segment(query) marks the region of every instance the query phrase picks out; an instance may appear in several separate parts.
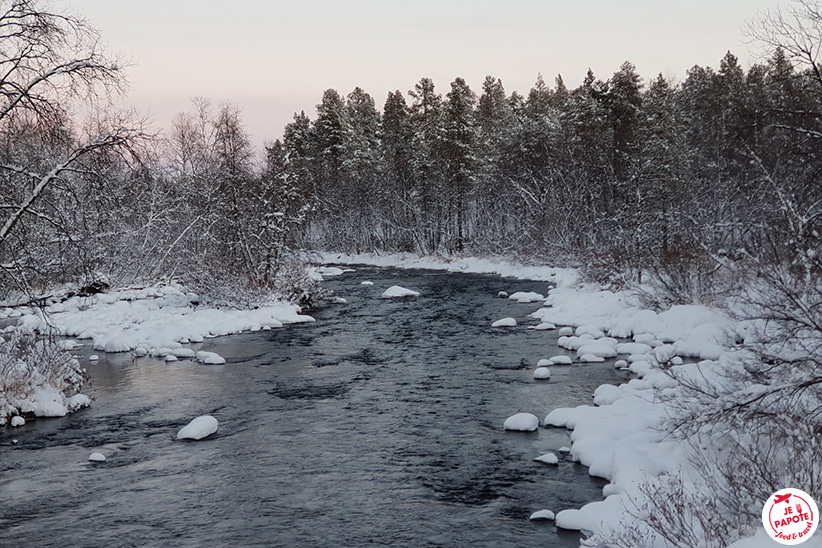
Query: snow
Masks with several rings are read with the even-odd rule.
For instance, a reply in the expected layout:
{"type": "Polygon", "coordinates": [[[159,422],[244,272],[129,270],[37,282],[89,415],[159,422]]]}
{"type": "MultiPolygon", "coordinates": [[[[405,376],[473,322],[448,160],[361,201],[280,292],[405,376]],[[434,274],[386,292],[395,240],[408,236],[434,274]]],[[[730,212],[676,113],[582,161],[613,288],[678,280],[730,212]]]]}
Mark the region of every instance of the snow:
{"type": "Polygon", "coordinates": [[[513,327],[517,326],[516,319],[509,317],[492,322],[491,327],[513,327]]]}
{"type": "MultiPolygon", "coordinates": [[[[179,361],[178,360],[178,359],[175,355],[171,354],[167,354],[164,359],[164,361],[169,362],[179,361]]],[[[223,362],[224,364],[224,359],[223,362]]]]}
{"type": "Polygon", "coordinates": [[[88,360],[94,362],[92,361],[97,361],[99,360],[99,356],[97,354],[93,354],[89,356],[88,360]]]}
{"type": "Polygon", "coordinates": [[[516,292],[507,297],[511,300],[517,301],[519,303],[528,303],[544,301],[545,297],[541,294],[534,292],[516,292]]]}
{"type": "Polygon", "coordinates": [[[98,452],[93,452],[88,458],[89,461],[94,462],[105,462],[106,458],[103,454],[98,452]]]}
{"type": "Polygon", "coordinates": [[[585,344],[577,349],[577,355],[581,358],[585,355],[592,355],[601,358],[607,358],[614,357],[618,354],[616,350],[613,346],[599,342],[585,344]]]}
{"type": "Polygon", "coordinates": [[[217,354],[217,353],[205,351],[198,351],[195,356],[197,361],[209,365],[221,365],[226,363],[225,359],[217,354]]]}
{"type": "Polygon", "coordinates": [[[542,330],[552,330],[556,329],[556,325],[552,323],[548,322],[543,322],[535,326],[529,327],[529,329],[542,330]]]}
{"type": "Polygon", "coordinates": [[[539,367],[533,371],[533,378],[536,380],[545,380],[550,379],[551,375],[550,370],[546,367],[539,367]]]}
{"type": "Polygon", "coordinates": [[[558,464],[559,460],[555,453],[547,453],[533,459],[535,461],[541,462],[547,464],[558,464]]]}
{"type": "Polygon", "coordinates": [[[547,365],[572,365],[573,361],[571,357],[566,355],[558,355],[550,358],[548,361],[547,365]]]}
{"type": "Polygon", "coordinates": [[[570,327],[566,326],[559,329],[558,334],[561,337],[566,337],[574,335],[574,329],[570,327]]]}
{"type": "Polygon", "coordinates": [[[551,282],[558,286],[568,286],[576,284],[579,278],[578,272],[572,268],[559,268],[540,265],[527,265],[500,258],[455,257],[451,258],[420,256],[412,253],[354,254],[320,253],[320,262],[327,264],[351,265],[362,264],[376,266],[415,269],[440,270],[451,272],[459,272],[481,274],[495,274],[516,279],[551,282]]]}
{"type": "Polygon", "coordinates": [[[504,424],[504,429],[514,431],[524,431],[531,432],[536,431],[539,427],[539,420],[535,415],[528,413],[518,413],[505,420],[504,424]]]}
{"type": "MultiPolygon", "coordinates": [[[[579,509],[564,510],[555,516],[558,528],[591,531],[602,544],[610,532],[635,519],[629,510],[646,499],[638,487],[643,481],[660,475],[693,473],[688,458],[688,449],[678,441],[666,436],[663,428],[668,412],[667,406],[658,399],[656,390],[676,390],[677,382],[659,370],[657,363],[682,363],[682,356],[702,358],[702,371],[709,369],[712,360],[721,359],[732,343],[728,336],[732,323],[722,312],[702,306],[675,306],[660,312],[644,310],[637,298],[627,292],[604,291],[592,286],[568,285],[551,289],[545,301],[547,306],[531,315],[539,321],[578,327],[573,332],[566,328],[561,329],[558,345],[577,352],[581,360],[626,355],[629,359],[616,361],[616,367],[628,367],[639,376],[620,386],[604,385],[595,390],[593,405],[554,409],[545,416],[544,425],[571,428],[571,457],[589,468],[589,474],[607,479],[611,482],[603,491],[606,500],[593,502],[579,509]],[[618,342],[615,338],[633,338],[633,342],[618,342]]],[[[759,548],[760,544],[739,544],[738,548],[759,548]]]]}
{"type": "Polygon", "coordinates": [[[218,428],[218,423],[217,419],[209,415],[203,415],[194,419],[186,426],[179,431],[177,435],[178,440],[188,439],[195,440],[200,440],[215,433],[218,428]]]}
{"type": "Polygon", "coordinates": [[[415,291],[396,285],[389,288],[382,293],[381,297],[384,298],[418,297],[420,293],[415,291]]]}
{"type": "MultiPolygon", "coordinates": [[[[205,339],[264,327],[279,328],[286,324],[315,321],[310,316],[301,315],[299,306],[283,302],[276,302],[250,310],[220,309],[201,304],[195,308],[191,305],[189,294],[179,283],[138,289],[127,289],[86,297],[72,297],[59,305],[48,306],[49,321],[62,335],[84,339],[92,339],[94,350],[109,352],[133,352],[137,356],[147,355],[152,349],[179,348],[182,340],[198,343],[205,339]]],[[[20,326],[45,326],[44,320],[39,310],[18,319],[20,326]]]]}
{"type": "Polygon", "coordinates": [[[587,353],[580,356],[579,357],[580,362],[585,363],[603,363],[606,359],[596,354],[591,353],[587,353]]]}
{"type": "Polygon", "coordinates": [[[24,418],[20,416],[15,416],[11,418],[10,425],[13,427],[19,427],[25,425],[26,422],[24,418]]]}
{"type": "Polygon", "coordinates": [[[542,510],[535,512],[528,518],[532,521],[543,520],[555,520],[555,515],[553,511],[547,510],[542,510]]]}
{"type": "Polygon", "coordinates": [[[365,286],[372,286],[375,284],[371,281],[362,281],[360,285],[365,286]]]}

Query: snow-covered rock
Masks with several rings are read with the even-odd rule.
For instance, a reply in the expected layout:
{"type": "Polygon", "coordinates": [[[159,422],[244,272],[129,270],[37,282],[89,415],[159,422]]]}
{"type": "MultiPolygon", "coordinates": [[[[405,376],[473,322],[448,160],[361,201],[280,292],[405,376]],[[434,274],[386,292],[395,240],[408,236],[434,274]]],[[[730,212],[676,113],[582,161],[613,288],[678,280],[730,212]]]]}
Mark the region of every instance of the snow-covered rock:
{"type": "Polygon", "coordinates": [[[13,418],[12,416],[10,423],[12,427],[19,427],[25,425],[26,422],[24,418],[20,416],[14,416],[13,418]]]}
{"type": "Polygon", "coordinates": [[[634,342],[635,343],[623,343],[617,344],[616,349],[617,354],[626,354],[630,355],[635,354],[646,354],[651,352],[652,348],[647,344],[634,342]]]}
{"type": "Polygon", "coordinates": [[[178,361],[178,359],[175,355],[171,354],[167,354],[164,358],[164,361],[167,362],[171,362],[178,361]]]}
{"type": "Polygon", "coordinates": [[[509,299],[517,301],[519,303],[527,303],[544,301],[545,297],[541,294],[534,292],[515,292],[508,297],[509,299]]]}
{"type": "Polygon", "coordinates": [[[602,357],[592,353],[588,353],[580,356],[579,358],[580,362],[585,363],[601,363],[606,360],[602,357]]]}
{"type": "Polygon", "coordinates": [[[629,367],[628,366],[628,362],[624,360],[617,360],[614,364],[615,368],[620,369],[629,367]]]}
{"type": "Polygon", "coordinates": [[[104,454],[97,452],[93,452],[87,459],[91,462],[105,462],[106,458],[104,454]]]}
{"type": "Polygon", "coordinates": [[[501,298],[508,298],[509,296],[509,294],[507,292],[503,291],[499,291],[498,293],[498,297],[501,298]]]}
{"type": "Polygon", "coordinates": [[[513,327],[517,326],[516,319],[509,317],[492,322],[491,327],[513,327]]]}
{"type": "Polygon", "coordinates": [[[529,328],[529,329],[540,330],[552,330],[556,329],[556,325],[552,323],[548,322],[543,322],[535,326],[529,328]]]}
{"type": "Polygon", "coordinates": [[[547,365],[572,365],[573,361],[571,357],[566,355],[558,355],[550,358],[547,365]]]}
{"type": "Polygon", "coordinates": [[[616,349],[611,345],[599,342],[595,342],[593,343],[585,344],[577,349],[577,354],[580,358],[584,355],[593,355],[602,358],[616,357],[617,353],[616,349]]]}
{"type": "Polygon", "coordinates": [[[504,424],[505,430],[516,431],[524,431],[531,432],[536,431],[539,427],[539,420],[535,415],[528,413],[518,413],[505,420],[504,424]]]}
{"type": "Polygon", "coordinates": [[[97,361],[99,360],[99,356],[97,354],[93,354],[89,356],[88,360],[92,362],[97,361]]]}
{"type": "Polygon", "coordinates": [[[392,286],[383,292],[381,296],[383,298],[390,298],[413,297],[418,297],[421,293],[396,285],[392,286]]]}
{"type": "Polygon", "coordinates": [[[209,415],[204,415],[194,419],[186,426],[181,429],[176,436],[178,440],[188,439],[195,440],[200,440],[215,433],[218,428],[218,423],[217,419],[209,415]]]}
{"type": "Polygon", "coordinates": [[[536,380],[545,380],[550,379],[551,375],[549,368],[545,367],[539,367],[534,370],[533,377],[536,380]]]}
{"type": "Polygon", "coordinates": [[[561,337],[566,337],[573,336],[574,334],[574,329],[571,327],[566,326],[559,329],[558,334],[561,337]]]}
{"type": "Polygon", "coordinates": [[[372,286],[375,284],[371,281],[362,281],[360,285],[367,286],[372,286]]]}
{"type": "Polygon", "coordinates": [[[533,459],[534,461],[541,462],[547,464],[558,464],[559,460],[555,453],[547,453],[533,459]]]}
{"type": "Polygon", "coordinates": [[[551,521],[555,519],[555,513],[549,510],[541,510],[536,512],[535,512],[530,516],[529,520],[534,521],[544,520],[551,521]]]}
{"type": "Polygon", "coordinates": [[[209,365],[221,365],[226,363],[225,359],[216,353],[212,352],[204,351],[198,351],[195,356],[197,361],[209,365]]]}
{"type": "Polygon", "coordinates": [[[192,359],[196,358],[196,354],[194,350],[189,348],[179,348],[171,351],[171,355],[177,358],[192,359]]]}

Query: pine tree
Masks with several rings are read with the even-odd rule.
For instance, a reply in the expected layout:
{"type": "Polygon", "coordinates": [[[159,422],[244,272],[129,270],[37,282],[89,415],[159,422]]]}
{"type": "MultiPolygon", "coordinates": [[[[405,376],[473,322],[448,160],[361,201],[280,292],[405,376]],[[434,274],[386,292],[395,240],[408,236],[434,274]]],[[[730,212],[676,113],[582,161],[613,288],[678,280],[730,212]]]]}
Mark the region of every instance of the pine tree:
{"type": "Polygon", "coordinates": [[[420,225],[423,235],[417,239],[423,243],[424,251],[428,253],[435,253],[442,243],[444,224],[442,203],[440,198],[446,194],[443,176],[443,161],[441,153],[442,141],[444,137],[442,96],[436,93],[433,81],[428,78],[422,78],[408,94],[413,100],[411,107],[411,119],[414,130],[414,170],[417,175],[417,192],[420,202],[420,225]]]}
{"type": "Polygon", "coordinates": [[[447,102],[445,108],[445,133],[443,143],[443,148],[450,191],[455,210],[456,234],[455,250],[460,252],[464,249],[466,234],[466,221],[469,196],[475,179],[476,163],[475,150],[477,135],[474,119],[474,111],[476,103],[476,96],[464,79],[457,77],[451,85],[451,90],[447,95],[447,102]]]}

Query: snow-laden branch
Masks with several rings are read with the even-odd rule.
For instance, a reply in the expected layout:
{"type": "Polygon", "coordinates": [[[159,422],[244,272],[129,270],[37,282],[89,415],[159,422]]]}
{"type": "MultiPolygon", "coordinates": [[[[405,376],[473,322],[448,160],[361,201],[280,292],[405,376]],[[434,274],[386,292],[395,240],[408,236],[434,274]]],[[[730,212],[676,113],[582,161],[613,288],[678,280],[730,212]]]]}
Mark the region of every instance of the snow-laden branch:
{"type": "Polygon", "coordinates": [[[90,142],[74,150],[66,159],[44,175],[38,175],[24,170],[15,166],[0,165],[0,169],[7,169],[39,180],[28,196],[7,219],[0,230],[0,242],[4,242],[20,219],[42,195],[47,188],[83,156],[95,150],[120,146],[125,144],[139,136],[139,132],[127,129],[121,129],[99,136],[90,142]]]}

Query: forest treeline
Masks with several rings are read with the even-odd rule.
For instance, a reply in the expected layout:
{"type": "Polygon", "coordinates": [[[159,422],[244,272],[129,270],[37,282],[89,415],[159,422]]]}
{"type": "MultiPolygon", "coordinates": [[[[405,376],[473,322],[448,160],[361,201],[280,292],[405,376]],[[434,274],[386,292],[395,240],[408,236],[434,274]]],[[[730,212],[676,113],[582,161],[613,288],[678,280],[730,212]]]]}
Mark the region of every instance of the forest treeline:
{"type": "MultiPolygon", "coordinates": [[[[594,274],[611,276],[625,271],[639,281],[647,271],[669,277],[670,271],[686,269],[694,276],[705,278],[723,261],[749,255],[764,261],[802,262],[802,250],[789,243],[796,238],[816,238],[814,213],[822,194],[819,181],[822,83],[814,69],[797,70],[780,48],[768,60],[745,70],[729,51],[716,68],[694,66],[679,85],[661,75],[646,82],[627,61],[608,80],[600,80],[589,70],[581,86],[569,90],[560,76],[551,87],[540,76],[525,96],[507,92],[498,78],[486,77],[479,95],[458,77],[443,96],[430,79],[422,78],[408,94],[390,92],[380,113],[370,95],[358,87],[344,97],[333,88],[324,92],[313,121],[302,111],[285,129],[283,139],[268,147],[268,166],[314,204],[295,240],[303,247],[352,252],[389,251],[522,255],[591,266],[594,274]]],[[[708,282],[692,278],[686,284],[708,282]]]]}
{"type": "MultiPolygon", "coordinates": [[[[734,266],[745,262],[745,272],[755,272],[763,265],[787,265],[796,276],[808,277],[818,264],[822,77],[811,45],[818,42],[808,29],[776,18],[762,23],[760,41],[771,48],[768,58],[746,70],[731,52],[715,68],[694,66],[678,84],[660,75],[645,81],[629,61],[604,81],[589,70],[581,85],[570,90],[560,76],[550,85],[540,76],[527,94],[506,91],[500,79],[488,76],[477,93],[460,77],[442,91],[424,77],[411,90],[389,92],[382,108],[360,87],[344,96],[331,88],[323,93],[313,119],[301,111],[259,159],[236,106],[194,99],[190,111],[179,114],[165,133],[153,132],[131,113],[115,114],[110,105],[124,87],[123,69],[99,47],[99,35],[83,20],[50,11],[46,1],[6,1],[0,21],[9,31],[1,37],[0,138],[0,298],[16,292],[38,293],[61,283],[84,284],[105,278],[119,285],[174,277],[228,301],[241,295],[279,292],[293,301],[306,297],[310,281],[303,275],[298,254],[304,251],[405,251],[426,254],[493,254],[581,266],[594,279],[613,282],[654,280],[662,284],[673,302],[709,301],[740,275],[734,266]],[[78,103],[92,116],[78,125],[78,103]]],[[[813,11],[803,10],[796,20],[819,23],[813,11]]]]}

